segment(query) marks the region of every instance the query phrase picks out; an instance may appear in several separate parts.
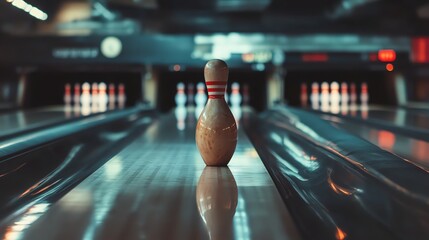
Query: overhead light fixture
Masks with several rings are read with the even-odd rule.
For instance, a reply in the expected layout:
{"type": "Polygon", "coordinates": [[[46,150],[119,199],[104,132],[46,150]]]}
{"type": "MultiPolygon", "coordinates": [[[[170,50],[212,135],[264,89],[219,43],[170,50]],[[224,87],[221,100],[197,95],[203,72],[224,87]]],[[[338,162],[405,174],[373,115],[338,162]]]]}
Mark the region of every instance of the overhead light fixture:
{"type": "Polygon", "coordinates": [[[8,2],[12,4],[14,6],[28,13],[32,16],[40,20],[47,20],[48,16],[46,13],[36,7],[33,6],[27,3],[23,0],[6,0],[6,2],[8,2]]]}

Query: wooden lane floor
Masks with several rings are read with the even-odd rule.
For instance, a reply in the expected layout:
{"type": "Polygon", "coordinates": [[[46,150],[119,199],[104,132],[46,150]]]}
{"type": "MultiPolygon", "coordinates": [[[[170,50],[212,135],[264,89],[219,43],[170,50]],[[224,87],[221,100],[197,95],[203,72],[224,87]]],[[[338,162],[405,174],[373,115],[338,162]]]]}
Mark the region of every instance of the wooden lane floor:
{"type": "Polygon", "coordinates": [[[239,138],[236,151],[228,167],[219,168],[213,167],[206,167],[195,145],[195,114],[188,111],[184,126],[178,122],[173,114],[161,116],[143,135],[130,144],[100,168],[56,202],[38,202],[24,212],[8,220],[6,225],[0,227],[1,237],[6,240],[19,239],[156,239],[301,239],[299,233],[284,203],[258,155],[246,136],[243,129],[239,127],[239,138]]]}

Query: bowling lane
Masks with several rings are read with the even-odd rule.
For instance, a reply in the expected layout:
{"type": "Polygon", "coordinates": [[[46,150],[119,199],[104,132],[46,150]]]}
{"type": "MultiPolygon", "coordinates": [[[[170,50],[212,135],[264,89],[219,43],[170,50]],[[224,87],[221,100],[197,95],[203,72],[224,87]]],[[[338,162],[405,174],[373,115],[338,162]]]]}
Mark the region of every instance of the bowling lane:
{"type": "Polygon", "coordinates": [[[174,114],[163,115],[140,136],[72,190],[56,202],[37,202],[24,213],[11,218],[6,224],[0,227],[4,239],[156,239],[297,239],[301,238],[274,184],[255,150],[244,133],[243,129],[239,127],[239,139],[236,151],[228,167],[218,168],[205,166],[195,145],[195,113],[187,112],[184,125],[183,119],[177,120],[174,114]]]}
{"type": "MultiPolygon", "coordinates": [[[[363,106],[356,112],[356,116],[364,119],[377,120],[389,123],[394,125],[398,127],[411,127],[419,129],[429,130],[429,112],[419,111],[403,108],[392,107],[378,106],[374,105],[367,108],[363,106]]],[[[353,116],[354,112],[350,114],[347,115],[353,116]]]]}
{"type": "Polygon", "coordinates": [[[315,110],[315,112],[341,116],[354,121],[360,124],[370,125],[379,128],[398,132],[411,137],[425,140],[429,140],[429,111],[408,109],[406,108],[382,106],[373,105],[365,106],[351,106],[345,107],[338,105],[340,106],[330,106],[328,110],[322,111],[315,110]]]}
{"type": "Polygon", "coordinates": [[[428,212],[428,172],[405,161],[401,158],[341,129],[322,119],[316,114],[293,108],[279,106],[263,113],[244,124],[250,138],[281,192],[288,196],[285,200],[301,229],[312,229],[305,232],[312,239],[344,239],[337,236],[347,236],[347,239],[426,239],[421,236],[427,236],[428,212]],[[403,225],[408,222],[413,224],[403,225]]]}
{"type": "Polygon", "coordinates": [[[395,154],[412,163],[429,171],[429,142],[390,131],[367,125],[357,124],[351,121],[333,116],[325,116],[323,118],[331,122],[336,126],[362,138],[385,150],[395,154]]]}
{"type": "Polygon", "coordinates": [[[48,107],[36,109],[22,110],[5,112],[0,114],[0,138],[6,137],[12,135],[22,132],[28,131],[58,123],[71,119],[79,118],[82,115],[79,108],[79,112],[73,111],[72,113],[72,109],[61,106],[51,106],[53,107],[48,107]]]}

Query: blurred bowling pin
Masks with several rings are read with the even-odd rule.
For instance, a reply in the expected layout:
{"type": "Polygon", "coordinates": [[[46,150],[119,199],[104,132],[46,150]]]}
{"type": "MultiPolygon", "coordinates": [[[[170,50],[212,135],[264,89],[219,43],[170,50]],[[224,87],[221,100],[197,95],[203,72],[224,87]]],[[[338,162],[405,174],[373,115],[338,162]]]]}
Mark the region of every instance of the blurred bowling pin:
{"type": "Polygon", "coordinates": [[[68,82],[67,84],[65,84],[64,101],[64,102],[66,106],[70,106],[71,104],[72,99],[71,94],[71,86],[68,82]]]}
{"type": "Polygon", "coordinates": [[[327,82],[323,82],[321,85],[321,95],[320,99],[321,103],[321,110],[325,112],[329,111],[329,102],[330,98],[329,93],[329,84],[327,82]]]}
{"type": "Polygon", "coordinates": [[[239,90],[240,88],[239,83],[235,82],[231,85],[231,89],[232,91],[230,96],[231,110],[231,111],[237,123],[237,127],[239,124],[239,122],[241,118],[242,112],[242,110],[240,106],[241,104],[242,98],[239,90]]]}
{"type": "Polygon", "coordinates": [[[366,83],[365,82],[361,84],[361,93],[360,97],[361,103],[361,114],[363,119],[367,119],[368,115],[368,102],[369,98],[368,91],[368,87],[366,83]]]}
{"type": "Polygon", "coordinates": [[[301,83],[300,99],[301,105],[302,107],[306,107],[307,105],[308,98],[307,89],[307,84],[305,83],[301,83]]]}
{"type": "Polygon", "coordinates": [[[313,82],[312,85],[312,89],[310,99],[311,97],[311,101],[312,109],[318,110],[319,108],[319,84],[317,82],[313,82]]]}
{"type": "Polygon", "coordinates": [[[123,83],[121,83],[120,85],[119,83],[118,90],[118,98],[117,96],[118,102],[118,107],[121,109],[125,107],[126,101],[125,87],[123,83]]]}
{"type": "Polygon", "coordinates": [[[344,115],[346,115],[348,111],[348,97],[349,99],[348,92],[348,87],[346,82],[342,82],[341,85],[341,113],[344,115]]]}
{"type": "Polygon", "coordinates": [[[365,82],[361,84],[361,92],[360,96],[361,104],[363,105],[367,105],[368,103],[369,98],[368,91],[368,87],[366,83],[365,82]]]}
{"type": "Polygon", "coordinates": [[[230,98],[230,100],[231,106],[238,107],[241,105],[242,97],[239,90],[240,88],[240,87],[239,83],[235,82],[234,82],[231,87],[232,91],[230,98]]]}
{"type": "Polygon", "coordinates": [[[90,110],[91,103],[90,84],[86,82],[82,84],[82,93],[80,99],[81,105],[81,109],[82,115],[86,116],[87,115],[90,113],[91,109],[90,110]]]}
{"type": "Polygon", "coordinates": [[[331,112],[336,114],[339,113],[340,107],[340,99],[341,101],[339,90],[339,84],[335,81],[331,83],[330,101],[330,108],[331,112]]]}
{"type": "Polygon", "coordinates": [[[177,129],[182,131],[183,130],[185,129],[185,121],[187,113],[187,109],[186,109],[185,105],[178,105],[175,109],[175,114],[177,122],[177,129]]]}
{"type": "Polygon", "coordinates": [[[196,105],[195,114],[196,118],[198,119],[202,111],[203,110],[207,100],[207,97],[205,91],[205,84],[201,82],[197,84],[197,93],[195,96],[195,101],[196,105]]]}
{"type": "Polygon", "coordinates": [[[177,85],[177,91],[175,96],[175,100],[176,106],[184,107],[186,103],[185,86],[182,82],[179,82],[177,85]]]}
{"type": "Polygon", "coordinates": [[[78,83],[74,84],[74,86],[73,101],[74,105],[79,105],[80,103],[80,96],[81,94],[80,89],[80,85],[81,84],[78,83]]]}
{"type": "Polygon", "coordinates": [[[65,104],[64,109],[65,117],[70,119],[72,110],[71,104],[72,100],[71,91],[71,86],[68,82],[65,86],[64,101],[65,104]]]}
{"type": "Polygon", "coordinates": [[[98,98],[98,103],[99,111],[103,112],[107,110],[108,99],[107,90],[107,85],[103,82],[99,83],[98,86],[99,91],[98,98]]]}

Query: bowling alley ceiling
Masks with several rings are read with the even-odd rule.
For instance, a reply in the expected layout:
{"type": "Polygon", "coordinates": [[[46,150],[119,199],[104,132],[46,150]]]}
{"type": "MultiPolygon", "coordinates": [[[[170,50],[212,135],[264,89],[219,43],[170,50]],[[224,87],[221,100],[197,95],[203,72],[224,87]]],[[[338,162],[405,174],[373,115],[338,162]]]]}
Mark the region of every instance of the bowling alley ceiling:
{"type": "Polygon", "coordinates": [[[61,0],[57,1],[43,0],[2,0],[0,4],[0,25],[2,33],[17,34],[33,34],[47,33],[54,34],[65,31],[69,34],[78,34],[82,32],[94,34],[112,33],[123,34],[146,33],[172,33],[176,34],[225,32],[302,33],[339,33],[388,34],[411,35],[428,33],[429,13],[429,5],[426,0],[273,0],[157,0],[61,0]],[[46,13],[47,19],[39,19],[29,14],[31,7],[36,7],[46,13]]]}

